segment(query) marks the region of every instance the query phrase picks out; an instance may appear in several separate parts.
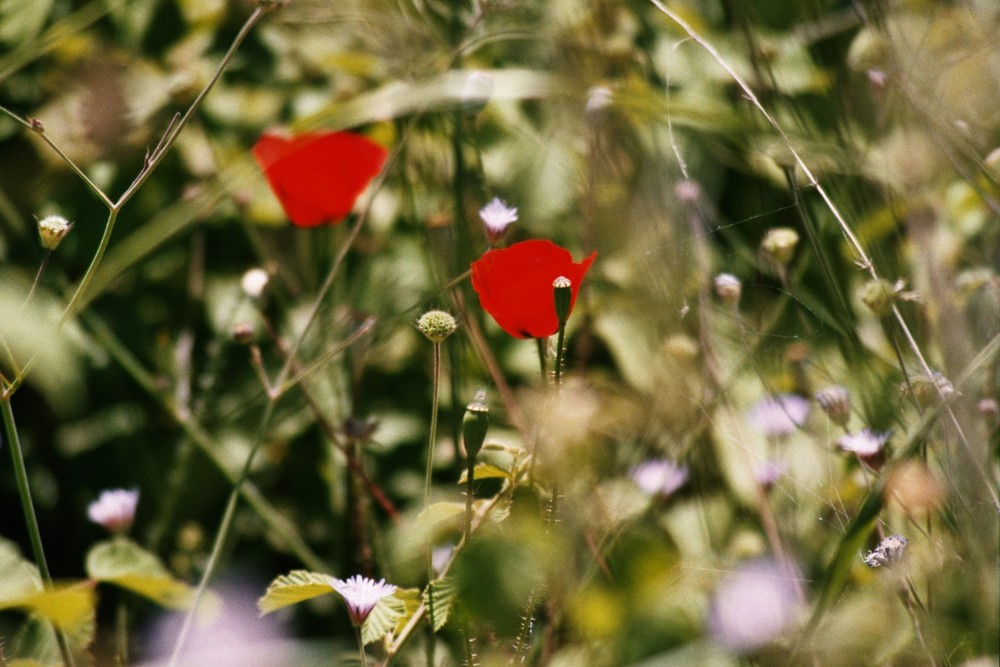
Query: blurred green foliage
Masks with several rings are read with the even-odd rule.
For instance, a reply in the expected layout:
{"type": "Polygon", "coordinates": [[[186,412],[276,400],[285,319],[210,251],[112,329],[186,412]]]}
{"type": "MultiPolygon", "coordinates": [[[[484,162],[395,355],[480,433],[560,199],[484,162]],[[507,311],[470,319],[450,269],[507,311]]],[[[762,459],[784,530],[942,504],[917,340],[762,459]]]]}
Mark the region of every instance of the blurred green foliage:
{"type": "MultiPolygon", "coordinates": [[[[425,546],[458,545],[463,531],[461,421],[466,404],[485,386],[491,406],[491,427],[481,459],[502,473],[477,479],[478,532],[454,557],[446,584],[458,592],[436,643],[446,664],[503,664],[525,655],[532,664],[977,664],[997,659],[1000,589],[997,510],[1000,299],[1000,9],[991,0],[664,1],[699,36],[695,41],[658,4],[636,0],[299,0],[272,7],[250,33],[156,171],[125,206],[74,317],[61,317],[101,242],[108,210],[66,159],[113,200],[126,191],[171,123],[202,91],[255,5],[247,1],[6,0],[0,8],[0,181],[0,383],[26,378],[10,397],[50,566],[56,580],[84,580],[86,553],[103,536],[86,521],[86,505],[105,487],[141,488],[133,544],[172,585],[201,576],[227,496],[256,443],[262,443],[222,552],[222,579],[244,579],[258,597],[273,578],[292,570],[375,575],[407,588],[426,586],[425,546]],[[488,248],[477,211],[496,195],[520,211],[506,242],[550,238],[579,256],[599,251],[568,326],[568,379],[559,393],[540,380],[535,346],[506,336],[482,310],[463,273],[488,248]],[[250,153],[261,132],[274,128],[360,131],[393,151],[384,174],[342,225],[307,230],[290,227],[250,153]],[[747,561],[767,555],[796,564],[801,608],[781,635],[740,658],[709,627],[715,591],[747,561]],[[841,430],[819,408],[786,438],[755,430],[746,412],[768,394],[794,393],[808,398],[830,384],[846,387],[853,398],[849,429],[894,430],[884,467],[872,471],[836,449],[841,430]],[[412,324],[429,307],[451,310],[461,327],[446,343],[432,510],[420,514],[431,393],[431,348],[412,324]],[[689,479],[669,498],[651,497],[631,480],[635,465],[663,457],[687,466],[689,479]],[[26,300],[43,258],[33,222],[54,212],[75,223],[26,300]],[[860,557],[892,532],[910,539],[906,560],[897,568],[868,570],[860,557]],[[892,286],[897,315],[878,317],[860,299],[871,267],[892,286]],[[796,230],[800,239],[786,265],[770,261],[760,242],[779,226],[796,230]],[[712,294],[712,279],[722,271],[742,280],[742,299],[734,310],[712,294]],[[271,277],[261,301],[244,296],[239,277],[257,266],[271,277]],[[776,132],[700,39],[749,85],[785,135],[776,132]],[[761,461],[779,462],[784,475],[764,489],[753,471],[761,461]],[[261,365],[231,335],[243,323],[252,325],[261,365]],[[831,195],[832,209],[796,165],[793,149],[831,195]],[[924,361],[949,382],[919,391],[924,361]],[[14,118],[39,120],[54,149],[14,118]],[[269,382],[292,380],[272,401],[259,369],[269,382]],[[865,267],[846,233],[853,233],[872,262],[865,267]]],[[[50,631],[2,588],[31,565],[4,541],[0,588],[0,613],[0,657],[59,662],[50,631]]],[[[154,656],[143,630],[158,613],[153,604],[101,589],[94,628],[84,633],[97,664],[114,664],[116,600],[125,600],[135,663],[154,656]]],[[[297,640],[351,636],[346,616],[319,598],[280,617],[297,640]]],[[[18,493],[5,454],[0,467],[0,534],[28,549],[18,493]]],[[[401,648],[407,665],[424,659],[420,631],[401,648]]],[[[398,639],[403,629],[382,617],[379,633],[398,639]]],[[[389,640],[371,650],[377,659],[396,648],[389,640]]],[[[413,597],[399,618],[403,624],[418,607],[413,597]]]]}

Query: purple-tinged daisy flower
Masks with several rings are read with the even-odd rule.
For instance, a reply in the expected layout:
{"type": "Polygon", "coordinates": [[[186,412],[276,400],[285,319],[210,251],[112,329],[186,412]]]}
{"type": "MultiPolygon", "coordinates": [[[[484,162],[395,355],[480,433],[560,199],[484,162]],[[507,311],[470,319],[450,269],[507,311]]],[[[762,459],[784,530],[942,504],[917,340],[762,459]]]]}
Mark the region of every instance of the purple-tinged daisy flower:
{"type": "Polygon", "coordinates": [[[347,580],[333,578],[331,585],[343,598],[347,606],[352,623],[356,626],[361,626],[365,621],[373,609],[380,600],[393,594],[397,589],[396,585],[387,584],[383,578],[377,581],[359,575],[355,575],[347,580]]]}
{"type": "Polygon", "coordinates": [[[748,413],[748,417],[752,425],[759,431],[769,438],[781,438],[789,435],[805,423],[809,413],[810,405],[808,400],[795,394],[782,394],[771,397],[767,397],[758,402],[748,413]]]}
{"type": "Polygon", "coordinates": [[[686,466],[676,464],[668,460],[650,460],[635,466],[631,471],[630,475],[633,480],[645,493],[665,498],[671,495],[685,483],[688,477],[688,470],[686,466]]]}
{"type": "Polygon", "coordinates": [[[878,467],[881,462],[884,447],[891,435],[891,431],[876,433],[868,429],[864,429],[858,433],[842,435],[837,441],[837,445],[844,451],[853,453],[864,463],[874,468],[878,467]]]}
{"type": "Polygon", "coordinates": [[[754,478],[758,484],[766,490],[771,488],[785,473],[785,466],[769,460],[757,461],[753,466],[752,471],[754,478]]]}
{"type": "Polygon", "coordinates": [[[723,581],[716,590],[709,608],[708,629],[713,639],[732,652],[740,654],[750,652],[766,644],[780,635],[795,619],[800,609],[794,584],[787,570],[774,561],[762,559],[743,564],[723,581]]]}
{"type": "Polygon", "coordinates": [[[509,225],[518,220],[518,212],[516,207],[508,207],[506,203],[496,196],[478,212],[483,222],[486,235],[491,244],[499,240],[503,235],[509,225]]]}
{"type": "Polygon", "coordinates": [[[115,534],[128,532],[133,522],[139,497],[139,491],[135,489],[112,489],[102,491],[97,500],[88,505],[88,516],[91,521],[103,527],[110,532],[115,534]]]}

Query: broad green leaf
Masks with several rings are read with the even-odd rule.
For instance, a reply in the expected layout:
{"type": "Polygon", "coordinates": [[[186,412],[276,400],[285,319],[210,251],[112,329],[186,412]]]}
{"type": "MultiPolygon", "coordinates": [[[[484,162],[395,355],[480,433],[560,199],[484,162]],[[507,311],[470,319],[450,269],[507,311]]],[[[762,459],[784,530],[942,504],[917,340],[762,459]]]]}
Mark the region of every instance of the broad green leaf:
{"type": "Polygon", "coordinates": [[[67,328],[59,328],[63,305],[42,288],[33,294],[31,301],[26,302],[31,285],[12,272],[4,271],[0,276],[0,341],[5,352],[1,369],[11,377],[14,373],[7,363],[10,357],[22,366],[33,360],[30,372],[26,375],[27,381],[34,384],[45,393],[51,405],[57,407],[70,406],[80,400],[81,387],[80,348],[69,336],[67,328]]]}
{"type": "Polygon", "coordinates": [[[269,586],[265,594],[258,602],[258,608],[262,615],[267,614],[287,606],[329,593],[335,592],[332,586],[333,578],[329,575],[302,570],[295,570],[286,575],[279,576],[269,586]]]}
{"type": "Polygon", "coordinates": [[[431,582],[423,594],[423,603],[427,609],[427,615],[432,621],[435,632],[441,629],[447,622],[457,592],[452,579],[446,578],[431,582]],[[433,595],[433,606],[431,602],[431,595],[433,595]]]}
{"type": "Polygon", "coordinates": [[[6,0],[0,4],[0,42],[10,45],[20,45],[37,38],[53,5],[53,0],[6,0]]]}
{"type": "Polygon", "coordinates": [[[8,606],[7,601],[22,598],[42,590],[42,583],[37,568],[23,557],[16,544],[0,537],[0,608],[8,606]]]}
{"type": "Polygon", "coordinates": [[[59,584],[50,589],[30,594],[19,600],[7,602],[3,606],[12,606],[31,611],[46,619],[60,629],[73,634],[85,629],[93,624],[96,604],[96,599],[92,585],[87,582],[69,584],[59,584]]]}
{"type": "MultiPolygon", "coordinates": [[[[476,480],[496,478],[509,480],[513,481],[510,472],[492,464],[484,463],[480,463],[475,466],[472,479],[476,480]]],[[[466,483],[468,476],[467,471],[463,471],[459,481],[460,485],[466,483]]]]}
{"type": "Polygon", "coordinates": [[[190,586],[174,578],[156,555],[124,537],[117,538],[99,543],[90,549],[86,559],[86,569],[88,576],[97,581],[109,583],[125,588],[154,601],[165,607],[179,609],[187,608],[193,601],[194,591],[190,586]]]}
{"type": "Polygon", "coordinates": [[[372,610],[362,627],[361,635],[364,644],[370,644],[383,638],[396,628],[399,621],[406,614],[406,606],[403,600],[395,594],[381,599],[372,610]]]}

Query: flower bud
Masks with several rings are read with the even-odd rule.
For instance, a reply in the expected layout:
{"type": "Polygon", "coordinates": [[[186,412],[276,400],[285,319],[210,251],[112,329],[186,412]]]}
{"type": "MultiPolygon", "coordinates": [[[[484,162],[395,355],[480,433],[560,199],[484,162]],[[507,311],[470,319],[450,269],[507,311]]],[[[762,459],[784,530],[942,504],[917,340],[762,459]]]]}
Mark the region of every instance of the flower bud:
{"type": "Polygon", "coordinates": [[[139,497],[139,491],[135,489],[113,489],[102,491],[98,499],[88,505],[88,516],[92,522],[100,525],[113,534],[121,534],[127,532],[132,525],[134,518],[139,497]]]}
{"type": "Polygon", "coordinates": [[[469,116],[473,116],[479,113],[485,106],[494,93],[494,81],[491,75],[480,71],[473,71],[468,75],[463,83],[460,95],[462,111],[469,116]]]}
{"type": "Polygon", "coordinates": [[[484,442],[489,424],[489,411],[485,401],[485,392],[481,390],[477,393],[475,398],[467,406],[463,421],[463,440],[467,457],[470,462],[475,460],[484,442]]]}
{"type": "Polygon", "coordinates": [[[258,268],[253,268],[244,273],[241,280],[241,286],[244,293],[247,297],[253,300],[259,299],[262,295],[269,281],[269,276],[265,270],[258,268]]]}
{"type": "Polygon", "coordinates": [[[720,299],[727,305],[732,306],[736,306],[739,302],[741,295],[741,281],[735,276],[728,273],[720,273],[715,277],[714,282],[715,290],[720,299]]]}
{"type": "Polygon", "coordinates": [[[518,219],[518,212],[516,207],[510,207],[498,197],[494,197],[487,205],[480,209],[479,214],[484,226],[484,231],[491,246],[495,245],[503,236],[510,225],[518,219]]]}
{"type": "Polygon", "coordinates": [[[561,326],[565,325],[570,313],[572,297],[572,282],[566,276],[559,276],[553,282],[555,308],[558,322],[561,326]]]}
{"type": "Polygon", "coordinates": [[[894,285],[888,281],[883,279],[875,279],[867,282],[863,287],[861,298],[863,302],[873,313],[879,317],[884,317],[890,313],[897,293],[894,285]]]}
{"type": "Polygon", "coordinates": [[[799,235],[794,229],[788,228],[774,228],[768,231],[761,244],[762,249],[779,265],[786,265],[791,259],[799,239],[799,235]]]}
{"type": "Polygon", "coordinates": [[[419,319],[417,323],[418,330],[430,340],[435,343],[440,343],[455,331],[457,327],[457,323],[454,317],[450,314],[441,310],[432,310],[423,314],[419,319]]]}
{"type": "Polygon", "coordinates": [[[234,325],[231,334],[234,341],[242,345],[248,345],[254,340],[255,330],[253,324],[246,322],[242,322],[234,325]]]}
{"type": "Polygon", "coordinates": [[[815,395],[815,398],[824,412],[833,422],[842,427],[846,426],[850,417],[851,409],[850,392],[842,386],[836,385],[819,390],[815,395]]]}
{"type": "Polygon", "coordinates": [[[55,250],[72,228],[72,224],[62,216],[56,215],[50,215],[37,222],[41,246],[47,250],[55,250]]]}

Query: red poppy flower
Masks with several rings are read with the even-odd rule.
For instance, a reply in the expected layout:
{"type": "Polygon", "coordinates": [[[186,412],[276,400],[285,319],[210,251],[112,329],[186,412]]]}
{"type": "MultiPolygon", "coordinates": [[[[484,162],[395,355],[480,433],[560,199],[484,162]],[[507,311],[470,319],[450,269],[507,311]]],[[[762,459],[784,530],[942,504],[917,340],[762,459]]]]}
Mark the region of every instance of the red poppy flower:
{"type": "Polygon", "coordinates": [[[384,148],[362,136],[346,132],[328,132],[324,133],[306,133],[290,138],[266,132],[253,148],[253,153],[269,184],[292,223],[301,227],[313,227],[325,222],[333,224],[341,221],[352,209],[357,198],[381,169],[387,155],[384,148]]]}
{"type": "Polygon", "coordinates": [[[546,240],[530,240],[514,244],[508,248],[489,250],[471,265],[471,280],[473,288],[478,294],[481,306],[490,313],[503,330],[517,338],[541,338],[555,334],[559,330],[554,301],[553,281],[562,275],[572,282],[571,310],[575,303],[582,280],[596,257],[596,251],[579,263],[574,263],[569,251],[546,240]]]}

